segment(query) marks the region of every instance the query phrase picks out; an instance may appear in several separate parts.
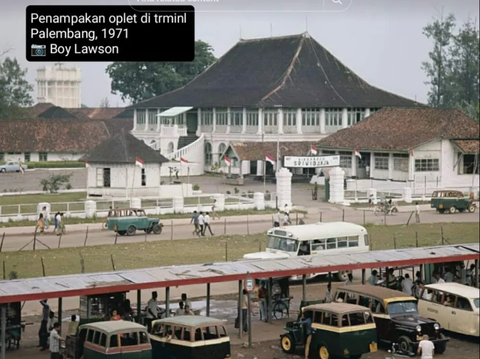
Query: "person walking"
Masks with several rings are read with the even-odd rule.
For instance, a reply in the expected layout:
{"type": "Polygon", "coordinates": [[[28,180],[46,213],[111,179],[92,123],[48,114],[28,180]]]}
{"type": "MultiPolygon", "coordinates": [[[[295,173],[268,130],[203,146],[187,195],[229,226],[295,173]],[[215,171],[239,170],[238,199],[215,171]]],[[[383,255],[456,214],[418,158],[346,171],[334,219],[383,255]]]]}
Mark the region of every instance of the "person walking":
{"type": "MultiPolygon", "coordinates": [[[[249,330],[248,323],[248,293],[244,288],[242,298],[242,311],[241,316],[242,314],[243,334],[247,335],[249,330]]],[[[250,309],[252,315],[253,313],[253,312],[251,308],[250,309]]]]}
{"type": "Polygon", "coordinates": [[[204,228],[203,232],[204,236],[207,230],[209,231],[211,236],[214,236],[214,233],[213,233],[210,225],[211,217],[210,217],[208,212],[206,212],[204,218],[204,228]]]}
{"type": "Polygon", "coordinates": [[[155,291],[153,292],[152,293],[152,298],[148,301],[147,305],[146,324],[149,333],[151,332],[152,326],[152,322],[153,320],[158,318],[158,308],[159,302],[157,301],[158,295],[159,294],[155,291]]]}
{"type": "Polygon", "coordinates": [[[330,281],[327,285],[327,288],[325,294],[325,303],[332,303],[333,301],[332,286],[330,281]]]}
{"type": "Polygon", "coordinates": [[[265,283],[262,281],[258,290],[259,308],[260,321],[264,320],[262,321],[268,322],[267,311],[267,302],[268,292],[265,287],[265,283]]]}
{"type": "Polygon", "coordinates": [[[302,316],[302,320],[299,321],[298,324],[303,325],[305,325],[305,333],[307,337],[305,345],[305,359],[309,359],[309,355],[311,342],[312,338],[312,327],[311,329],[312,323],[311,312],[307,312],[307,314],[303,313],[302,316]]]}
{"type": "Polygon", "coordinates": [[[41,213],[40,213],[38,218],[36,231],[39,231],[40,234],[44,234],[45,227],[43,214],[41,213]]]}
{"type": "Polygon", "coordinates": [[[283,225],[286,226],[287,226],[291,224],[289,214],[290,213],[286,212],[284,214],[283,225]]]}
{"type": "Polygon", "coordinates": [[[415,209],[415,215],[417,225],[419,222],[420,224],[420,207],[418,203],[419,202],[416,202],[415,209]]]}
{"type": "Polygon", "coordinates": [[[58,220],[60,213],[61,212],[57,212],[54,217],[54,233],[57,233],[58,227],[58,220]]]}
{"type": "Polygon", "coordinates": [[[279,209],[277,209],[277,211],[273,216],[274,227],[280,227],[280,222],[281,214],[279,209]]]}
{"type": "Polygon", "coordinates": [[[48,324],[50,312],[50,308],[48,304],[46,299],[42,301],[39,301],[43,308],[42,309],[41,325],[38,333],[39,337],[39,343],[38,347],[42,347],[41,351],[45,351],[47,349],[48,341],[48,324]]]}
{"type": "Polygon", "coordinates": [[[199,230],[198,219],[199,215],[198,215],[197,211],[194,211],[191,219],[190,224],[193,224],[194,226],[194,231],[191,233],[194,235],[198,235],[199,230]]]}
{"type": "Polygon", "coordinates": [[[352,273],[348,273],[347,278],[347,279],[344,284],[346,286],[352,285],[354,284],[353,281],[353,275],[352,273]]]}
{"type": "Polygon", "coordinates": [[[50,212],[46,206],[45,205],[42,209],[42,213],[44,220],[44,222],[45,230],[49,229],[50,216],[50,212]]]}
{"type": "Polygon", "coordinates": [[[205,236],[205,218],[203,212],[200,212],[198,218],[199,236],[205,236]]]}
{"type": "Polygon", "coordinates": [[[401,283],[402,291],[404,293],[410,296],[412,296],[413,283],[408,273],[406,273],[404,278],[401,283]]]}
{"type": "Polygon", "coordinates": [[[421,355],[421,359],[433,359],[434,355],[434,351],[435,347],[433,343],[429,340],[429,336],[428,335],[424,335],[422,340],[419,343],[417,353],[419,355],[421,355]]]}
{"type": "Polygon", "coordinates": [[[217,200],[214,200],[212,207],[212,218],[215,219],[220,219],[220,218],[216,211],[216,204],[217,200]]]}
{"type": "Polygon", "coordinates": [[[60,341],[63,340],[60,336],[59,333],[60,328],[60,324],[61,323],[57,322],[53,324],[53,328],[50,333],[49,340],[49,348],[51,355],[50,359],[60,359],[60,341]]]}

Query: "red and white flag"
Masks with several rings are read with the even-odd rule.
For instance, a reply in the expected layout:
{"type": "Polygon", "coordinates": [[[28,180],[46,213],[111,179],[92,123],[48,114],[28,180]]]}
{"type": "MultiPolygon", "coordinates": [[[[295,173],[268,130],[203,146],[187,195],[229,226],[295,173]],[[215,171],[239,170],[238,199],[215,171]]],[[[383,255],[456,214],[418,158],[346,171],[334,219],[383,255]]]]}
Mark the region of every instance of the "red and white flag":
{"type": "Polygon", "coordinates": [[[141,159],[137,157],[136,158],[135,164],[140,167],[143,168],[144,168],[144,161],[141,159]]]}
{"type": "Polygon", "coordinates": [[[25,172],[25,170],[22,163],[20,161],[19,163],[19,168],[22,174],[26,173],[25,172]]]}
{"type": "Polygon", "coordinates": [[[226,154],[224,157],[224,161],[227,166],[230,166],[231,164],[231,160],[226,154]]]}
{"type": "Polygon", "coordinates": [[[362,157],[357,147],[354,151],[355,156],[356,156],[360,159],[362,159],[362,157]]]}
{"type": "Polygon", "coordinates": [[[275,164],[275,159],[271,156],[267,154],[266,155],[265,161],[266,159],[266,161],[271,163],[272,165],[275,164]]]}
{"type": "Polygon", "coordinates": [[[183,163],[188,163],[190,162],[186,159],[182,157],[180,157],[180,162],[183,163]]]}
{"type": "Polygon", "coordinates": [[[90,166],[88,161],[85,161],[85,164],[86,168],[89,168],[90,166]]]}
{"type": "Polygon", "coordinates": [[[410,153],[411,157],[414,157],[414,150],[412,149],[410,153]]]}
{"type": "Polygon", "coordinates": [[[317,155],[318,151],[318,150],[315,145],[312,144],[311,146],[310,153],[313,155],[317,155]]]}

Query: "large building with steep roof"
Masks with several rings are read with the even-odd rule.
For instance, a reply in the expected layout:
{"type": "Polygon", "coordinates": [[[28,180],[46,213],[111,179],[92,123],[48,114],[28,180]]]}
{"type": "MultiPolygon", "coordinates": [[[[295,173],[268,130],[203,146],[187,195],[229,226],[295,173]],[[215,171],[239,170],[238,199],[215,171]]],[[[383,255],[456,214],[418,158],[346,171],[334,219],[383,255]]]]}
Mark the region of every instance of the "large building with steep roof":
{"type": "MultiPolygon", "coordinates": [[[[354,125],[382,107],[417,107],[421,105],[409,99],[385,91],[369,84],[352,71],[307,33],[298,35],[247,40],[241,40],[215,63],[189,83],[178,89],[131,106],[135,110],[133,134],[170,158],[183,157],[192,162],[204,162],[207,170],[222,164],[221,157],[230,142],[250,143],[255,142],[314,142],[341,129],[354,125]]],[[[242,174],[263,174],[262,161],[247,161],[242,161],[242,174]]],[[[238,167],[240,162],[235,162],[233,167],[238,167]]]]}

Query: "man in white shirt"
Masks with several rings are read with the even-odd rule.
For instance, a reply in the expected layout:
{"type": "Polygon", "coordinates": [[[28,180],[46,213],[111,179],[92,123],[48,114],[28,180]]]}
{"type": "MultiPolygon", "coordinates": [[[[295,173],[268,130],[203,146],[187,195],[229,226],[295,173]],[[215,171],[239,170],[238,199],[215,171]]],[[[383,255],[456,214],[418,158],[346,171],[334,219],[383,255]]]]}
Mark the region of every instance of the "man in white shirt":
{"type": "Polygon", "coordinates": [[[325,303],[332,303],[333,301],[333,297],[332,290],[331,292],[332,286],[330,282],[329,282],[327,286],[327,288],[325,294],[325,303]]]}
{"type": "Polygon", "coordinates": [[[60,324],[57,322],[54,324],[49,336],[49,349],[51,353],[51,359],[59,359],[61,358],[60,353],[60,341],[63,340],[58,333],[60,329],[60,324]]]}
{"type": "Polygon", "coordinates": [[[211,236],[214,236],[214,232],[213,234],[210,224],[211,217],[210,219],[209,213],[206,213],[204,217],[204,234],[203,232],[204,236],[208,228],[209,231],[211,236]]]}
{"type": "Polygon", "coordinates": [[[378,281],[378,272],[377,270],[373,270],[371,273],[371,275],[368,281],[368,284],[373,286],[377,285],[378,281]]]}
{"type": "Polygon", "coordinates": [[[403,293],[404,293],[411,296],[412,294],[412,289],[413,283],[408,273],[406,273],[404,278],[401,285],[402,285],[402,289],[403,293]]]}
{"type": "Polygon", "coordinates": [[[204,236],[205,234],[205,218],[202,211],[199,215],[198,217],[199,233],[199,235],[204,236]]]}
{"type": "Polygon", "coordinates": [[[445,270],[444,279],[445,277],[445,282],[449,283],[450,282],[454,282],[454,277],[455,277],[453,273],[451,272],[449,267],[448,266],[445,270]]]}
{"type": "Polygon", "coordinates": [[[278,212],[274,214],[273,219],[274,223],[274,227],[279,227],[280,225],[280,217],[281,215],[279,210],[276,211],[278,212]]]}
{"type": "Polygon", "coordinates": [[[153,320],[158,318],[158,306],[159,304],[157,300],[158,296],[158,294],[156,291],[152,292],[152,298],[148,301],[147,306],[146,322],[149,334],[151,332],[152,322],[153,320]]]}
{"type": "Polygon", "coordinates": [[[421,353],[421,359],[433,359],[435,346],[434,346],[433,342],[430,341],[428,335],[424,335],[422,340],[420,342],[418,348],[417,354],[420,355],[421,353]]]}
{"type": "Polygon", "coordinates": [[[179,308],[176,310],[175,315],[176,316],[182,316],[185,314],[184,305],[184,304],[181,300],[179,303],[179,308]]]}
{"type": "Polygon", "coordinates": [[[420,223],[420,208],[418,202],[416,202],[415,209],[415,213],[416,223],[420,223]]]}
{"type": "Polygon", "coordinates": [[[352,273],[348,273],[348,277],[344,284],[345,284],[345,286],[353,285],[353,277],[352,273]]]}

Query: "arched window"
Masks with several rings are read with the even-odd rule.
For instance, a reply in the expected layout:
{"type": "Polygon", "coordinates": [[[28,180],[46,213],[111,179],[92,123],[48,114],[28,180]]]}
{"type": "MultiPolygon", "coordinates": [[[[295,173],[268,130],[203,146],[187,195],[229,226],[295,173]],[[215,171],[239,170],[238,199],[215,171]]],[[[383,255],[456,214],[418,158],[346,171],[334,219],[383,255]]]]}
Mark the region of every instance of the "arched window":
{"type": "Polygon", "coordinates": [[[223,155],[227,147],[226,144],[222,143],[221,143],[218,148],[218,151],[219,157],[223,155]]]}
{"type": "Polygon", "coordinates": [[[168,145],[167,150],[167,154],[170,154],[174,152],[174,146],[173,142],[170,142],[168,145]]]}
{"type": "Polygon", "coordinates": [[[213,154],[212,153],[212,147],[211,143],[207,142],[205,144],[205,165],[208,166],[212,165],[213,154]]]}

